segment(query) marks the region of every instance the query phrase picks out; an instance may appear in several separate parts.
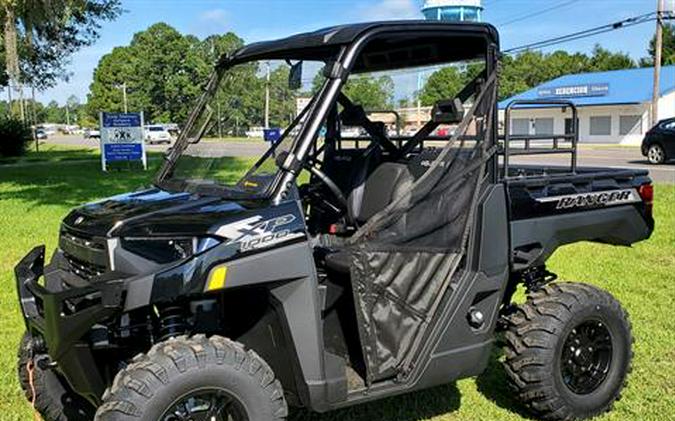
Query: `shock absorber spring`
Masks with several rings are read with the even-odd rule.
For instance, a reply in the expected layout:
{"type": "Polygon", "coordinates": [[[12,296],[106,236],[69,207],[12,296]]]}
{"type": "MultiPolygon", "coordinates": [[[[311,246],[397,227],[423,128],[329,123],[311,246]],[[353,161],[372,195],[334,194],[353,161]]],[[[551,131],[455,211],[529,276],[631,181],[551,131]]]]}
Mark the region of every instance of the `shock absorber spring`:
{"type": "Polygon", "coordinates": [[[186,333],[187,331],[187,326],[185,314],[183,308],[176,306],[170,306],[159,309],[159,334],[160,342],[186,333]]]}

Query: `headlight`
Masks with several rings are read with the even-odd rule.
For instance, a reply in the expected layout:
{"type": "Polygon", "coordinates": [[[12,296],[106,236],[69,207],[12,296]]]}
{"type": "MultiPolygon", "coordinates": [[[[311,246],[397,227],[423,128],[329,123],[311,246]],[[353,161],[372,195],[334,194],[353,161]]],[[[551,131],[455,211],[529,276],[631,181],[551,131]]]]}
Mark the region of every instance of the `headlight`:
{"type": "Polygon", "coordinates": [[[123,249],[147,259],[160,264],[165,264],[184,259],[205,251],[221,243],[214,238],[208,237],[203,238],[193,237],[187,238],[164,239],[160,238],[126,238],[121,240],[121,245],[123,249]]]}

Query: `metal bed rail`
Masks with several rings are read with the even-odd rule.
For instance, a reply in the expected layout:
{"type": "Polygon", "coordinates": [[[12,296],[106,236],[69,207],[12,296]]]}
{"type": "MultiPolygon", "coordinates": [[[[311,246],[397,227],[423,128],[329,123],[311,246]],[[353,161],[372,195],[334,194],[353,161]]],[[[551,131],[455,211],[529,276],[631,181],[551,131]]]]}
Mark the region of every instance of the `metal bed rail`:
{"type": "Polygon", "coordinates": [[[515,100],[508,104],[505,111],[503,146],[500,151],[503,156],[504,168],[504,179],[509,179],[510,159],[513,156],[547,155],[560,154],[569,154],[571,158],[570,173],[577,174],[579,133],[578,120],[578,110],[576,106],[573,102],[565,100],[515,100]],[[559,108],[564,109],[569,108],[572,112],[572,116],[571,133],[559,134],[535,135],[511,134],[511,120],[512,112],[516,109],[526,109],[533,106],[542,107],[559,108]],[[532,146],[533,141],[548,141],[552,141],[552,148],[532,146]],[[523,142],[523,148],[512,148],[512,142],[523,142]],[[560,147],[560,141],[572,142],[570,147],[560,147]]]}

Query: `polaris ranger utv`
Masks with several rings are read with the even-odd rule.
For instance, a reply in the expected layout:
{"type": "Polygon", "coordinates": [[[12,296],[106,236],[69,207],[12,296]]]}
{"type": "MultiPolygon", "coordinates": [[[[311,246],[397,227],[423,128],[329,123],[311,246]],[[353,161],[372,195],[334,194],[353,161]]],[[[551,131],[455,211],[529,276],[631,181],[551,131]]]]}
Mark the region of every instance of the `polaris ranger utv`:
{"type": "MultiPolygon", "coordinates": [[[[151,187],[74,209],[63,221],[58,248],[46,266],[44,246],[35,248],[15,268],[26,332],[19,354],[19,376],[28,396],[47,421],[99,420],[124,421],[223,420],[273,421],[286,419],[289,406],[324,412],[476,376],[486,368],[498,332],[504,331],[506,371],[520,400],[539,417],[547,419],[584,419],[608,411],[620,393],[630,369],[632,336],[626,312],[612,296],[590,285],[557,282],[544,263],[559,246],[584,240],[626,246],[648,238],[653,230],[651,181],[645,171],[576,168],[576,132],[546,136],[498,136],[497,97],[499,58],[498,33],[489,25],[406,21],[343,26],[244,47],[220,61],[184,130],[151,187]],[[261,79],[256,62],[276,60],[288,69],[288,86],[303,86],[302,68],[319,70],[314,97],[276,142],[240,180],[231,179],[231,168],[242,163],[225,156],[215,143],[199,141],[214,131],[216,103],[246,109],[231,93],[261,79]],[[426,122],[411,136],[392,136],[391,123],[357,102],[359,78],[368,73],[391,75],[377,83],[413,78],[424,65],[436,70],[462,62],[476,75],[455,97],[437,99],[426,122]],[[572,158],[569,169],[513,165],[514,154],[569,153],[572,158]],[[514,306],[511,298],[520,284],[529,293],[526,303],[514,306]],[[358,138],[343,137],[346,127],[357,127],[358,138]]],[[[574,113],[573,103],[551,103],[574,113]]]]}

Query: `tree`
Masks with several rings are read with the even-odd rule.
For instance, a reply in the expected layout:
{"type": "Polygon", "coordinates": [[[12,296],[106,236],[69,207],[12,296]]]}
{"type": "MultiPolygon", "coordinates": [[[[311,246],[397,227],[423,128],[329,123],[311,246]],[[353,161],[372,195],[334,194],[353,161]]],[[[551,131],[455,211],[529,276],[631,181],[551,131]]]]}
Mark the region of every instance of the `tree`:
{"type": "Polygon", "coordinates": [[[56,101],[52,100],[48,104],[44,110],[44,122],[58,124],[64,123],[65,118],[65,114],[63,109],[59,105],[56,101]]]}
{"type": "Polygon", "coordinates": [[[499,96],[500,100],[511,97],[543,83],[568,74],[574,74],[586,72],[595,72],[624,69],[636,67],[636,63],[625,53],[613,53],[596,44],[591,56],[580,53],[570,54],[561,50],[547,54],[541,52],[527,51],[514,56],[506,55],[503,60],[499,96]]]}
{"type": "Polygon", "coordinates": [[[270,79],[270,123],[272,127],[285,127],[291,122],[295,113],[295,94],[288,86],[288,81],[290,72],[290,68],[286,65],[281,65],[271,72],[270,79]]]}
{"type": "MultiPolygon", "coordinates": [[[[665,24],[663,27],[663,42],[662,61],[662,65],[675,65],[675,24],[665,24]]],[[[656,53],[656,35],[651,40],[648,50],[649,56],[640,60],[640,65],[643,67],[650,67],[654,66],[656,53]]]]}
{"type": "Polygon", "coordinates": [[[603,48],[599,44],[594,47],[592,58],[591,56],[588,66],[586,70],[593,72],[628,69],[636,67],[636,63],[625,53],[613,53],[603,48]]]}
{"type": "Polygon", "coordinates": [[[221,52],[228,52],[242,45],[243,41],[233,34],[209,37],[203,42],[192,36],[184,36],[166,23],[157,23],[145,30],[134,35],[130,45],[116,48],[109,54],[102,58],[95,72],[88,99],[88,108],[90,115],[95,116],[101,111],[121,111],[123,107],[123,96],[119,87],[126,84],[128,99],[129,110],[144,110],[147,122],[176,122],[185,120],[195,100],[202,92],[213,64],[221,52]]]}
{"type": "MultiPolygon", "coordinates": [[[[354,103],[362,106],[366,110],[387,110],[393,107],[395,88],[394,80],[388,76],[375,77],[368,75],[351,76],[343,89],[343,93],[354,103]]],[[[312,83],[311,95],[316,95],[326,79],[321,70],[315,76],[312,83]]]]}
{"type": "Polygon", "coordinates": [[[426,106],[430,106],[442,100],[454,98],[461,90],[465,84],[466,76],[459,68],[455,66],[443,68],[437,71],[430,76],[419,94],[422,105],[426,106]]]}
{"type": "Polygon", "coordinates": [[[366,111],[392,109],[395,86],[393,80],[388,76],[374,77],[365,75],[350,78],[343,90],[346,96],[350,98],[355,104],[360,104],[366,111]]]}
{"type": "Polygon", "coordinates": [[[99,21],[115,19],[121,12],[120,0],[0,0],[0,14],[3,22],[5,75],[0,77],[0,81],[18,88],[25,82],[39,89],[53,86],[57,80],[67,78],[65,67],[70,56],[84,46],[90,45],[99,37],[99,21]]]}

